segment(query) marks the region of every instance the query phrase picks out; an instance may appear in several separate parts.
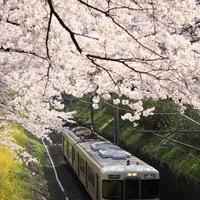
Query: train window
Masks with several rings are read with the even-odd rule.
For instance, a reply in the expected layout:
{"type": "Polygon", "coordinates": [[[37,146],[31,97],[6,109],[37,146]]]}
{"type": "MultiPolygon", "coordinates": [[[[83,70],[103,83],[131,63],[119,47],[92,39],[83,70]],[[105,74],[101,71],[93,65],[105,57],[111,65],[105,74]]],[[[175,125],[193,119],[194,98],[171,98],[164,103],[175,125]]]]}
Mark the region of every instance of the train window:
{"type": "Polygon", "coordinates": [[[88,181],[94,188],[95,184],[95,174],[94,174],[92,169],[90,168],[92,167],[87,166],[87,173],[88,181]]]}
{"type": "Polygon", "coordinates": [[[68,141],[68,157],[71,157],[72,147],[70,143],[68,141]]]}
{"type": "Polygon", "coordinates": [[[69,152],[68,149],[68,142],[65,138],[64,140],[64,151],[67,156],[69,152]]]}
{"type": "Polygon", "coordinates": [[[129,179],[125,181],[125,186],[126,200],[138,199],[139,197],[139,180],[138,180],[129,179]]]}
{"type": "Polygon", "coordinates": [[[157,198],[159,195],[159,180],[155,180],[155,179],[153,180],[142,180],[141,183],[141,195],[143,199],[157,198]]]}
{"type": "Polygon", "coordinates": [[[103,198],[108,199],[118,199],[120,200],[122,197],[122,181],[118,180],[104,180],[103,183],[102,188],[103,194],[103,198]]]}
{"type": "Polygon", "coordinates": [[[79,165],[80,173],[84,174],[85,172],[85,162],[79,155],[79,165]]]}

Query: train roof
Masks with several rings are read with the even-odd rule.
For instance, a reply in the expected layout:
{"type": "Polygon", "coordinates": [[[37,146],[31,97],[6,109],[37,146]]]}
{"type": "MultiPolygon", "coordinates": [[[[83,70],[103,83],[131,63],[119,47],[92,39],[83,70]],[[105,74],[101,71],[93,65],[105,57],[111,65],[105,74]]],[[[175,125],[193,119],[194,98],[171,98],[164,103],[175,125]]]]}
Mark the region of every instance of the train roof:
{"type": "Polygon", "coordinates": [[[64,128],[60,131],[65,135],[67,135],[74,139],[78,145],[82,148],[82,150],[86,153],[100,166],[101,170],[105,171],[114,172],[130,171],[132,170],[135,172],[145,172],[143,171],[158,173],[158,171],[154,168],[146,163],[135,156],[132,155],[118,146],[113,144],[104,138],[95,133],[92,133],[91,130],[85,127],[78,127],[70,129],[66,128],[64,128]]]}

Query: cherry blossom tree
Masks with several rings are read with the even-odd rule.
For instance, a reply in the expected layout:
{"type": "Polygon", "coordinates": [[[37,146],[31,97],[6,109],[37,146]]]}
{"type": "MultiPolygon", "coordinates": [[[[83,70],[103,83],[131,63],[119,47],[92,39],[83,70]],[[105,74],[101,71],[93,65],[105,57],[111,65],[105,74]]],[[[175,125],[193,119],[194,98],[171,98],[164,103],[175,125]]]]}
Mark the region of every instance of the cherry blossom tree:
{"type": "Polygon", "coordinates": [[[63,91],[77,97],[81,97],[85,94],[94,94],[94,108],[98,109],[98,98],[110,99],[112,93],[118,94],[119,98],[113,100],[113,104],[125,104],[133,111],[121,117],[135,122],[140,119],[141,114],[147,116],[153,113],[153,108],[143,109],[143,99],[164,99],[169,97],[184,109],[184,104],[192,104],[196,109],[200,107],[198,90],[199,86],[200,34],[199,1],[191,0],[162,0],[158,1],[152,0],[86,0],[35,0],[31,1],[9,0],[0,0],[0,28],[1,32],[0,39],[0,80],[4,87],[3,91],[14,91],[13,98],[9,99],[6,106],[14,110],[15,114],[25,110],[31,122],[36,120],[46,124],[51,124],[53,118],[62,112],[49,110],[49,97],[59,94],[63,91]]]}

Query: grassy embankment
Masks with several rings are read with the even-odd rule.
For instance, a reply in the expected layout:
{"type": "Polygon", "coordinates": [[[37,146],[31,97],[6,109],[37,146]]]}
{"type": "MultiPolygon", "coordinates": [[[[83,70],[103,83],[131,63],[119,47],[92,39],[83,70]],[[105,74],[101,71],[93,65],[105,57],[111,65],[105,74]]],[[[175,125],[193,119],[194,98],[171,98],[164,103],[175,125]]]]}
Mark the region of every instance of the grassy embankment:
{"type": "Polygon", "coordinates": [[[0,125],[0,186],[0,200],[36,200],[46,196],[47,194],[43,177],[44,175],[42,169],[42,167],[46,161],[45,162],[44,152],[45,152],[43,147],[38,140],[29,134],[27,132],[24,128],[19,125],[15,123],[9,123],[5,122],[0,125]],[[37,165],[32,165],[30,166],[20,159],[22,152],[27,152],[39,161],[37,165]],[[18,145],[15,147],[16,143],[18,145]]]}
{"type": "MultiPolygon", "coordinates": [[[[134,128],[130,122],[120,120],[120,143],[129,150],[133,152],[139,152],[152,160],[156,160],[160,163],[165,164],[178,176],[186,177],[186,178],[198,183],[200,180],[200,161],[199,152],[183,146],[179,144],[173,142],[172,140],[177,140],[182,142],[200,147],[200,133],[191,130],[200,130],[200,128],[193,123],[179,115],[155,115],[140,120],[138,127],[134,128]],[[157,130],[163,138],[157,136],[151,133],[141,133],[145,130],[157,130]],[[177,130],[190,130],[190,132],[185,133],[176,131],[177,130]]],[[[95,112],[94,116],[96,129],[102,133],[105,136],[112,139],[112,133],[113,127],[112,118],[113,109],[109,107],[104,104],[99,110],[95,112]]],[[[78,101],[72,105],[71,109],[79,111],[78,112],[76,117],[85,122],[90,122],[90,118],[89,105],[82,102],[78,101]]],[[[156,112],[164,113],[169,112],[177,112],[177,108],[171,101],[153,102],[150,101],[145,103],[145,106],[156,106],[156,112]]],[[[191,110],[187,110],[187,114],[200,121],[199,114],[191,110]]]]}

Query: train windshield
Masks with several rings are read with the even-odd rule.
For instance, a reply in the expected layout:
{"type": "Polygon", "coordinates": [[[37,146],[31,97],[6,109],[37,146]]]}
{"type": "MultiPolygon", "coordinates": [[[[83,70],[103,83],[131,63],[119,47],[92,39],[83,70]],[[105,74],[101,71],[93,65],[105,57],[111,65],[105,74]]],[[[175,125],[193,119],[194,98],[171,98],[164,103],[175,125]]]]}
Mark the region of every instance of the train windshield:
{"type": "Polygon", "coordinates": [[[142,199],[144,199],[157,198],[159,195],[159,180],[142,180],[141,183],[141,195],[142,199]]]}
{"type": "Polygon", "coordinates": [[[103,198],[108,199],[110,199],[121,200],[122,196],[122,181],[118,180],[104,180],[103,183],[103,198]]]}
{"type": "Polygon", "coordinates": [[[131,180],[127,180],[126,179],[125,184],[126,200],[140,199],[139,198],[139,180],[133,180],[129,179],[131,180]]]}

